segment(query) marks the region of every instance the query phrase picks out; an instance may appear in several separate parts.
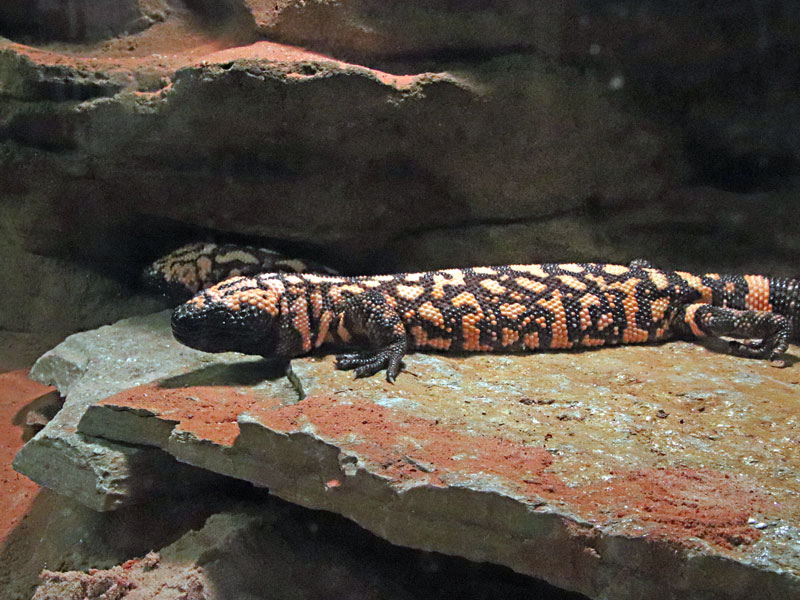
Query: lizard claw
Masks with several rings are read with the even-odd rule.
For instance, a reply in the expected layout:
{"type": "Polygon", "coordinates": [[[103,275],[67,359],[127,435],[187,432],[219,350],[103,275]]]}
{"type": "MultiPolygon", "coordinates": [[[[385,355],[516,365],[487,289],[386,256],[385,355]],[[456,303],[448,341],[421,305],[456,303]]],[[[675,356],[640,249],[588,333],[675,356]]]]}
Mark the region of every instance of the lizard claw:
{"type": "Polygon", "coordinates": [[[356,378],[360,378],[370,376],[385,368],[387,369],[386,378],[388,382],[393,383],[400,371],[402,358],[405,353],[405,344],[394,343],[378,351],[341,354],[336,357],[336,368],[342,370],[354,370],[356,378]]]}

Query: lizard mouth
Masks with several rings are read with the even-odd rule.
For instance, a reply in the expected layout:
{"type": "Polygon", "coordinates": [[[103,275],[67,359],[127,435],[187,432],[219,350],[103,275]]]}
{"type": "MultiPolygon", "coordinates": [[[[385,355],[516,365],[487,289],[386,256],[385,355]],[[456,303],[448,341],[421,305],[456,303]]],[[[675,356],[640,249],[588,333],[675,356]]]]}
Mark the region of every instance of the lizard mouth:
{"type": "Polygon", "coordinates": [[[260,355],[270,351],[272,346],[269,342],[269,337],[262,327],[246,319],[231,318],[230,314],[223,310],[198,311],[193,307],[186,304],[178,306],[174,311],[171,320],[172,336],[180,343],[193,349],[211,353],[232,352],[260,355]]]}

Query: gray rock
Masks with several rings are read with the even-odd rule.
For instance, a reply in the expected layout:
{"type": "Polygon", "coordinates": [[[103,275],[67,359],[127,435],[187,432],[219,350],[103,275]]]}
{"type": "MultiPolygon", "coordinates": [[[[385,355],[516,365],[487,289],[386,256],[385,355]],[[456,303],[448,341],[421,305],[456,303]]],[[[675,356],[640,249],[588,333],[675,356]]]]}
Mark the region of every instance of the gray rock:
{"type": "MultiPolygon", "coordinates": [[[[611,348],[581,353],[544,353],[526,356],[413,354],[394,386],[377,377],[353,381],[351,374],[333,370],[331,357],[294,360],[293,364],[309,395],[300,404],[283,378],[266,379],[265,362],[236,354],[208,356],[177,347],[169,336],[167,314],[161,313],[77,336],[42,359],[35,372],[53,371],[50,381],[60,381],[70,397],[92,398],[75,435],[161,449],[191,465],[268,487],[272,494],[304,506],[338,512],[393,543],[498,563],[594,598],[691,598],[720,600],[761,596],[787,599],[800,592],[800,533],[796,526],[798,487],[794,444],[798,378],[793,369],[776,369],[763,362],[721,355],[689,343],[611,348]],[[92,359],[78,385],[59,375],[82,359],[59,359],[89,345],[81,337],[92,338],[92,359]],[[111,385],[107,372],[122,378],[111,385]]],[[[128,488],[137,488],[136,474],[128,472],[128,488]]],[[[70,469],[83,468],[77,459],[70,469]]]]}
{"type": "Polygon", "coordinates": [[[167,320],[169,311],[150,316],[120,321],[115,325],[71,336],[55,349],[43,355],[31,369],[31,379],[56,386],[65,399],[64,406],[49,423],[20,450],[13,463],[15,469],[40,484],[70,497],[95,510],[112,510],[131,503],[136,503],[164,493],[176,491],[175,481],[185,481],[187,485],[206,485],[215,479],[206,472],[177,462],[162,451],[139,445],[120,443],[85,435],[76,431],[78,422],[88,406],[116,392],[151,380],[167,371],[174,372],[204,363],[203,356],[189,351],[195,360],[188,357],[182,347],[165,336],[163,325],[167,320]],[[146,354],[141,353],[142,343],[148,347],[146,354]]]}

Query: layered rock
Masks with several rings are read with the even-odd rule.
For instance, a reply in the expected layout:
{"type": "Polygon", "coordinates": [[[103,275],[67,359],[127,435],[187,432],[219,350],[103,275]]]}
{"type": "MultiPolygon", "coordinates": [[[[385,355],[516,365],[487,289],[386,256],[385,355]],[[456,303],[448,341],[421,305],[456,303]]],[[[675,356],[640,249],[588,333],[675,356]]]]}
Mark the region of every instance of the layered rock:
{"type": "Polygon", "coordinates": [[[34,375],[66,391],[65,409],[23,449],[14,466],[44,483],[85,502],[99,503],[103,486],[83,483],[84,493],[67,485],[75,473],[86,472],[83,447],[93,451],[94,465],[110,464],[125,496],[113,495],[111,507],[169,490],[177,475],[168,470],[162,482],[137,474],[137,455],[173,457],[189,465],[267,487],[271,493],[301,505],[338,512],[393,543],[499,563],[594,598],[746,598],[757,592],[786,598],[800,591],[800,569],[795,440],[798,378],[793,369],[775,369],[765,362],[726,356],[689,343],[611,348],[594,352],[456,356],[413,354],[394,386],[377,377],[354,381],[349,373],[334,370],[331,357],[292,361],[309,397],[298,403],[293,388],[264,362],[236,354],[208,355],[180,347],[169,337],[168,314],[162,313],[73,337],[38,361],[34,375]],[[55,472],[51,448],[66,448],[55,472]]]}

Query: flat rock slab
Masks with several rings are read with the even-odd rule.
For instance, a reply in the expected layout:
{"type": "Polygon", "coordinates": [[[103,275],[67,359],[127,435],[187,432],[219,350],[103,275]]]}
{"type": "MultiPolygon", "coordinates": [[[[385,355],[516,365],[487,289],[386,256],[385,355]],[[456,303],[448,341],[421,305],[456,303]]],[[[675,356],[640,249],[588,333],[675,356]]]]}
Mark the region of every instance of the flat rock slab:
{"type": "Polygon", "coordinates": [[[165,453],[150,447],[119,443],[86,435],[77,431],[78,422],[90,405],[120,391],[149,381],[163,373],[183,368],[188,364],[202,365],[204,358],[192,350],[189,360],[178,343],[168,339],[163,325],[168,323],[170,310],[151,315],[122,320],[113,325],[70,336],[53,350],[42,356],[30,371],[30,379],[55,386],[65,398],[63,407],[17,454],[13,462],[13,468],[43,486],[70,497],[95,510],[101,511],[112,510],[175,491],[175,481],[183,481],[183,486],[212,484],[218,477],[208,472],[180,463],[165,453]]]}
{"type": "MultiPolygon", "coordinates": [[[[689,343],[611,348],[588,352],[461,356],[418,354],[407,356],[405,370],[393,386],[379,377],[357,380],[333,368],[333,357],[299,359],[292,362],[309,395],[300,403],[284,379],[263,379],[269,371],[264,361],[233,354],[211,356],[178,347],[170,336],[166,312],[103,329],[111,341],[124,326],[128,352],[125,360],[95,340],[93,372],[108,372],[120,360],[136,361],[138,371],[156,375],[147,382],[95,398],[83,415],[76,434],[129,447],[161,448],[180,461],[268,487],[273,494],[305,506],[339,512],[394,543],[499,563],[594,598],[792,598],[800,594],[800,468],[799,367],[777,369],[763,362],[726,356],[689,343]]],[[[41,370],[60,353],[59,346],[36,366],[41,370]]]]}

